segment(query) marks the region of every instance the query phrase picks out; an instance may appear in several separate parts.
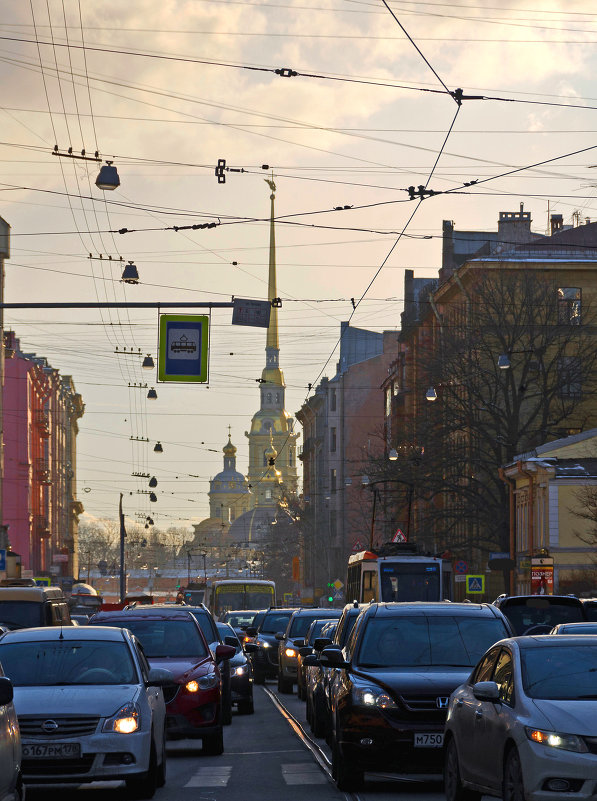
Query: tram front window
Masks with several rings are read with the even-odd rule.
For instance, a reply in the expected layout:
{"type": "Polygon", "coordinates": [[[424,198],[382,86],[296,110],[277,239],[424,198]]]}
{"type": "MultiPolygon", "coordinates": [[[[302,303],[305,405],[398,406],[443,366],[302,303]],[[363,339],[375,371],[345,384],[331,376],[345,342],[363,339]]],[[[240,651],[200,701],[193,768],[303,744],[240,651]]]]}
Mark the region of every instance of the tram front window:
{"type": "Polygon", "coordinates": [[[441,601],[440,584],[440,564],[429,564],[387,563],[380,566],[381,579],[381,600],[385,602],[397,601],[401,602],[418,601],[441,601]]]}

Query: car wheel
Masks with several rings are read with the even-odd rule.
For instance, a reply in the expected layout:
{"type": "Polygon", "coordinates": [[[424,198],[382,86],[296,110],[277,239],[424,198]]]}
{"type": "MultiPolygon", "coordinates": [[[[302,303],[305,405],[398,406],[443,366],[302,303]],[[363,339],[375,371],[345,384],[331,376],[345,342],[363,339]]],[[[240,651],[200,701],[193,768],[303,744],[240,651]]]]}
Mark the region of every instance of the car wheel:
{"type": "Polygon", "coordinates": [[[149,767],[147,772],[138,776],[132,776],[125,779],[128,797],[137,801],[142,801],[153,798],[157,788],[158,776],[158,770],[155,746],[152,742],[150,757],[149,767]]]}
{"type": "Polygon", "coordinates": [[[157,769],[157,787],[163,787],[166,782],[167,766],[166,743],[166,734],[165,729],[163,733],[162,748],[162,756],[161,761],[157,769]]]}
{"type": "Polygon", "coordinates": [[[362,788],[364,779],[364,773],[353,765],[348,763],[341,753],[340,748],[336,740],[334,738],[332,749],[332,775],[339,790],[347,792],[355,791],[362,788]]]}
{"type": "Polygon", "coordinates": [[[468,789],[463,787],[461,779],[458,755],[454,739],[450,738],[447,743],[445,753],[444,772],[446,801],[479,801],[482,797],[482,793],[468,789]]]}
{"type": "Polygon", "coordinates": [[[240,714],[244,715],[253,714],[254,712],[254,704],[252,696],[250,699],[245,700],[238,702],[238,710],[240,714]]]}
{"type": "Polygon", "coordinates": [[[503,784],[503,801],[525,801],[525,797],[522,768],[519,755],[516,748],[512,747],[506,758],[504,769],[503,784]]]}
{"type": "Polygon", "coordinates": [[[278,679],[278,691],[284,694],[288,694],[292,693],[293,689],[293,684],[292,680],[286,680],[279,672],[278,679]]]}
{"type": "Polygon", "coordinates": [[[202,741],[203,749],[203,753],[207,755],[221,755],[224,750],[223,731],[221,727],[218,731],[212,735],[204,736],[202,741]]]}
{"type": "Polygon", "coordinates": [[[265,683],[265,674],[259,671],[254,671],[254,684],[259,685],[264,685],[265,683]]]}

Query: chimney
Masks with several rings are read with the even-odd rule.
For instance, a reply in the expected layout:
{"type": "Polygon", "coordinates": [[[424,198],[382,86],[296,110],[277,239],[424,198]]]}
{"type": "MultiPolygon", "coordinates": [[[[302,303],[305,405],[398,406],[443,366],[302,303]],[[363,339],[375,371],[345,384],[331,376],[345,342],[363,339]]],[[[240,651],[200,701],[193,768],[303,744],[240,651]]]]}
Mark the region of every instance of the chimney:
{"type": "Polygon", "coordinates": [[[500,212],[498,223],[498,234],[500,241],[506,248],[511,244],[517,244],[529,241],[531,238],[531,216],[530,212],[524,212],[524,204],[520,203],[520,212],[500,212]]]}
{"type": "Polygon", "coordinates": [[[550,219],[551,235],[552,235],[563,228],[563,214],[551,214],[550,219]]]}

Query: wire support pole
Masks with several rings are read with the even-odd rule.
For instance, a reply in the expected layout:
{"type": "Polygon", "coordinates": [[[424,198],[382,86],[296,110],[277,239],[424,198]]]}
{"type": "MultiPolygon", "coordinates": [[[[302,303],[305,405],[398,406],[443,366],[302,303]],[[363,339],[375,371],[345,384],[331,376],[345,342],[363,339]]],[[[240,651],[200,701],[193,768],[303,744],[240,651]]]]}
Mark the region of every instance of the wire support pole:
{"type": "Polygon", "coordinates": [[[0,303],[0,310],[7,309],[110,309],[153,308],[157,309],[166,308],[234,308],[234,302],[194,302],[189,302],[75,302],[24,302],[0,303]]]}

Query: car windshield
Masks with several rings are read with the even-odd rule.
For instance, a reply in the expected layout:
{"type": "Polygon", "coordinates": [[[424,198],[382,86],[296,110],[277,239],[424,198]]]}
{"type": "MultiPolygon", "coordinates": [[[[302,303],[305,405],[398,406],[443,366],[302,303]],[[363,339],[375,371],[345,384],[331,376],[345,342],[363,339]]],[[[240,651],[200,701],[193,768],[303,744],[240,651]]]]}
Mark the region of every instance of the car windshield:
{"type": "Polygon", "coordinates": [[[207,650],[195,623],[190,620],[169,619],[155,620],[130,615],[119,619],[117,623],[110,622],[110,625],[117,625],[130,629],[140,641],[148,658],[202,658],[207,656],[207,650]]]}
{"type": "Polygon", "coordinates": [[[522,677],[524,691],[529,697],[538,699],[565,700],[597,699],[597,643],[593,645],[574,645],[562,647],[548,645],[521,649],[522,677]]]}
{"type": "Polygon", "coordinates": [[[431,617],[425,615],[405,616],[373,618],[368,622],[356,662],[360,665],[383,667],[451,666],[472,667],[492,644],[509,635],[503,622],[496,618],[461,617],[444,615],[431,617]]]}
{"type": "Polygon", "coordinates": [[[284,631],[287,626],[290,614],[275,614],[266,615],[261,623],[260,632],[267,634],[274,634],[280,631],[284,631]]]}
{"type": "Polygon", "coordinates": [[[554,600],[540,596],[528,598],[510,598],[499,607],[511,623],[517,636],[521,636],[530,628],[540,625],[546,625],[552,627],[560,623],[573,622],[581,622],[584,618],[582,606],[578,600],[570,598],[554,600]]]}
{"type": "Polygon", "coordinates": [[[349,614],[345,624],[344,628],[341,633],[340,645],[343,647],[346,643],[353,629],[355,624],[358,617],[358,613],[353,614],[349,614]]]}
{"type": "Polygon", "coordinates": [[[289,638],[297,638],[304,637],[313,621],[319,618],[318,612],[314,612],[313,614],[307,615],[299,615],[295,616],[292,622],[289,634],[289,638]]]}
{"type": "Polygon", "coordinates": [[[587,634],[597,634],[597,623],[591,623],[583,624],[578,623],[569,625],[563,624],[559,630],[560,634],[574,635],[587,634]]]}
{"type": "Polygon", "coordinates": [[[242,628],[243,627],[250,626],[255,616],[255,612],[229,612],[224,616],[224,621],[234,627],[242,628]]]}
{"type": "Polygon", "coordinates": [[[43,612],[43,604],[38,602],[8,601],[0,601],[0,625],[3,625],[10,629],[27,628],[35,627],[44,625],[43,612]]]}
{"type": "Polygon", "coordinates": [[[0,643],[0,659],[5,673],[17,687],[81,685],[109,685],[138,683],[137,672],[128,646],[123,642],[84,640],[80,641],[68,639],[59,640],[57,636],[56,641],[36,641],[12,643],[0,643]]]}
{"type": "Polygon", "coordinates": [[[329,621],[321,620],[314,621],[309,629],[308,644],[312,645],[314,641],[320,634],[323,627],[329,621]]]}

